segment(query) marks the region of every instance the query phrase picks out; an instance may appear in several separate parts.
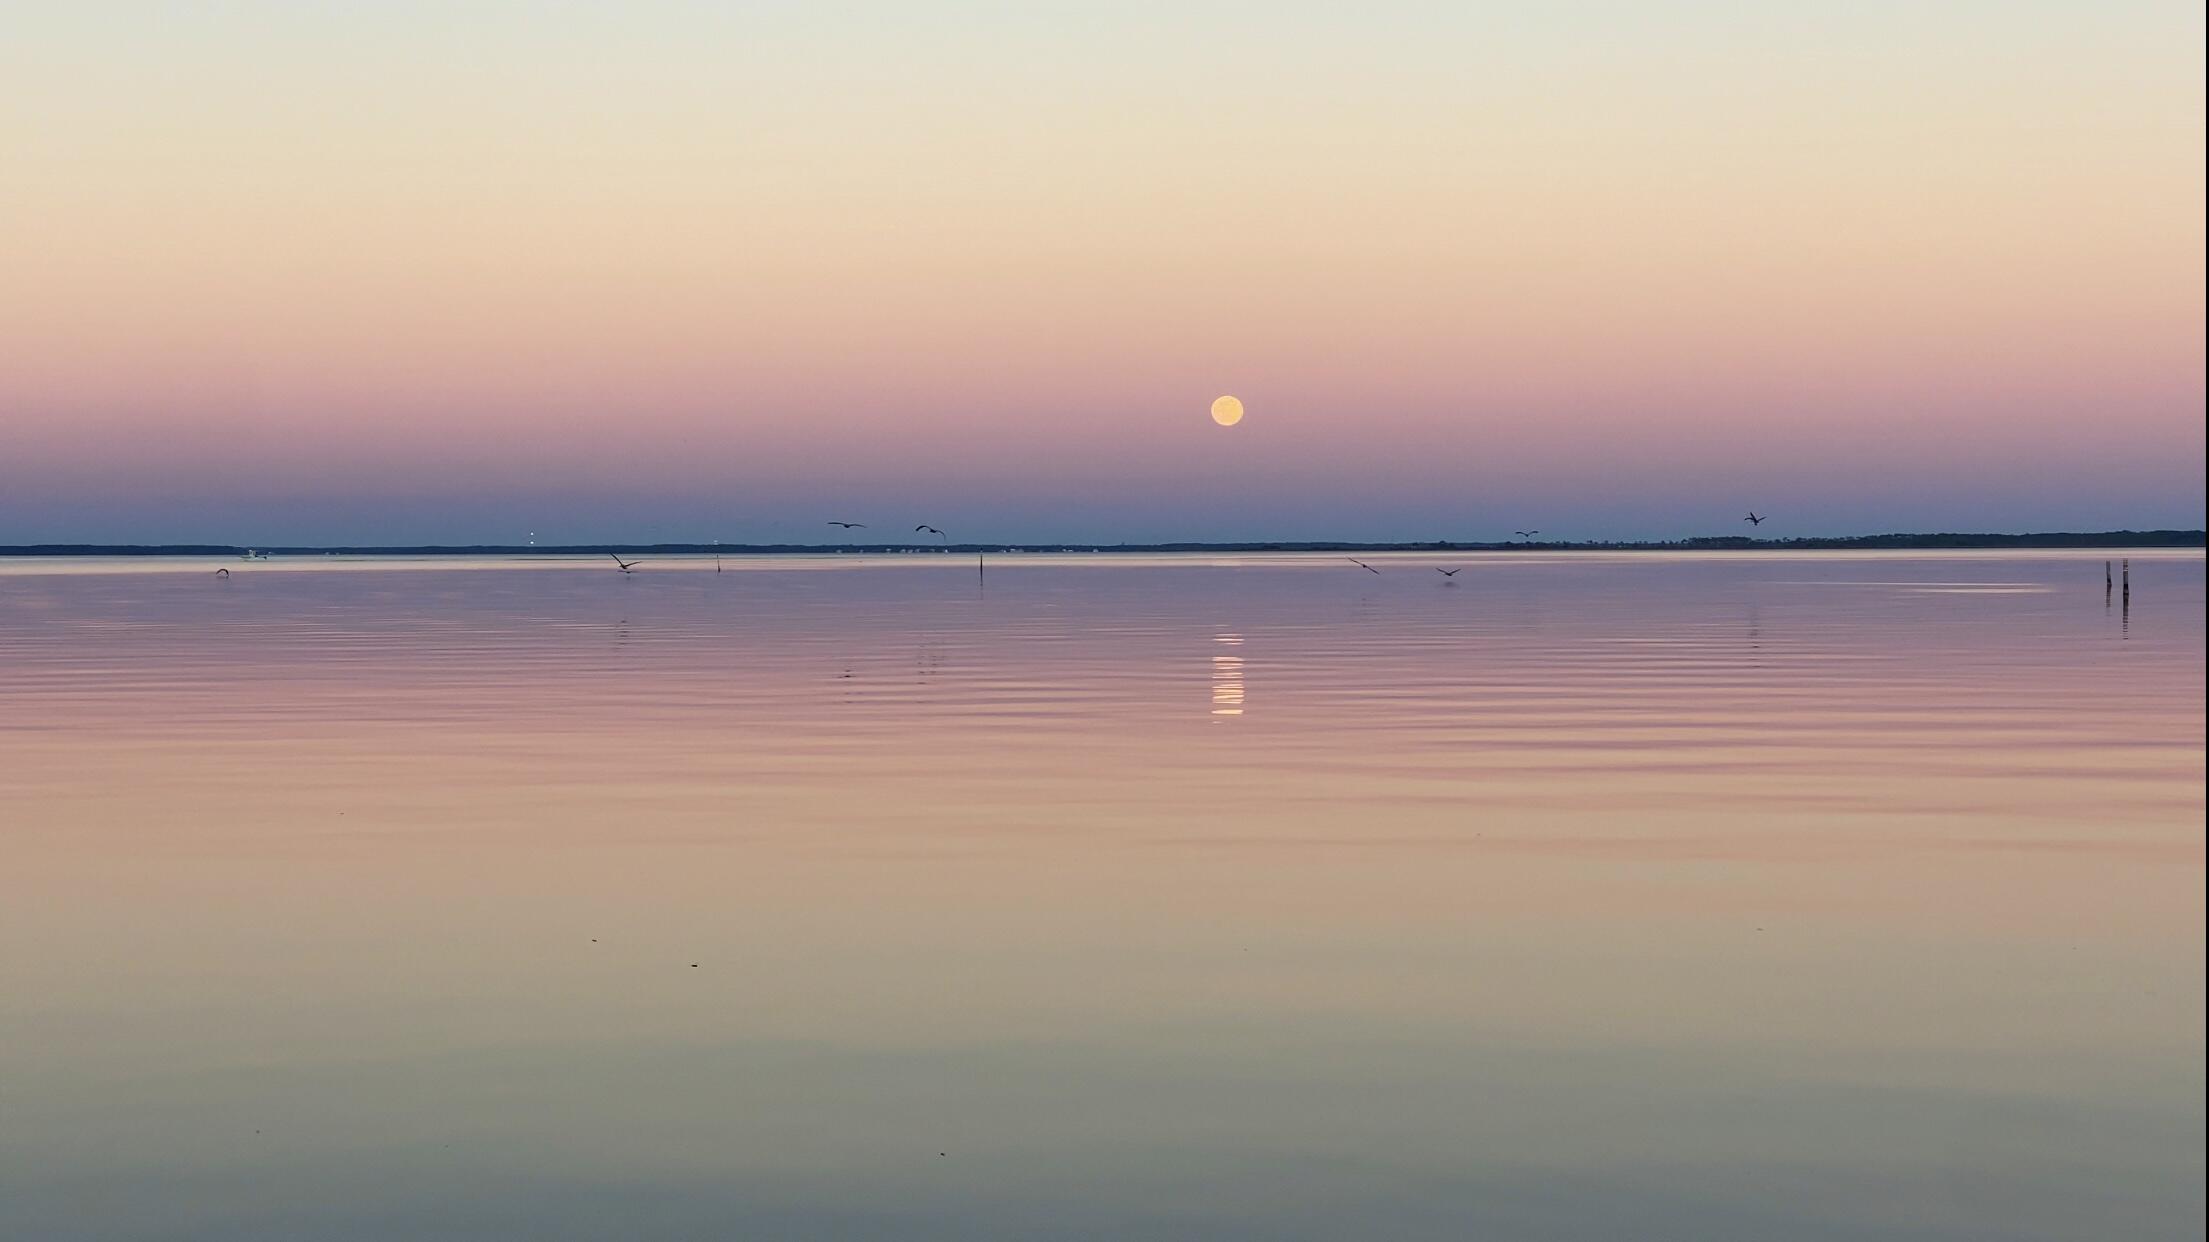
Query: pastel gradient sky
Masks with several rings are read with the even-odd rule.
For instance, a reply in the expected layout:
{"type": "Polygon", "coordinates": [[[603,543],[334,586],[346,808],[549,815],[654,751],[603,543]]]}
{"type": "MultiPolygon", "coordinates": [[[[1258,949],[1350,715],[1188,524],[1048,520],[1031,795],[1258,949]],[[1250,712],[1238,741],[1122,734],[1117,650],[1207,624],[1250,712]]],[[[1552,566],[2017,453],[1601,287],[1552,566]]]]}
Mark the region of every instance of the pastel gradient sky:
{"type": "Polygon", "coordinates": [[[1048,3],[44,3],[10,5],[0,46],[0,540],[340,542],[825,539],[824,519],[939,524],[969,539],[1493,538],[1527,523],[1569,539],[1737,533],[1744,506],[1775,512],[1764,534],[2200,526],[2204,507],[2204,24],[2193,0],[1942,2],[1048,3]],[[1241,395],[1250,414],[1231,430],[1206,416],[1216,394],[1241,395]]]}

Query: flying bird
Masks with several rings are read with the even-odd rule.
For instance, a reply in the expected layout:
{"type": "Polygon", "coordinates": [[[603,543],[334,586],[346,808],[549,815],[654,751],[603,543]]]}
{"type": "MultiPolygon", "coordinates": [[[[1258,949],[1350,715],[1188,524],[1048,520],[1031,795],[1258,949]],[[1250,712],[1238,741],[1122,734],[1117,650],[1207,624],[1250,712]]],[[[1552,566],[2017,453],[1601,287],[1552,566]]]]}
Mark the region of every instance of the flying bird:
{"type": "Polygon", "coordinates": [[[222,567],[214,571],[215,575],[225,578],[227,580],[230,576],[230,570],[226,567],[222,567]]]}
{"type": "Polygon", "coordinates": [[[1760,525],[1763,520],[1766,520],[1766,516],[1755,514],[1752,510],[1742,519],[1756,526],[1760,525]]]}
{"type": "Polygon", "coordinates": [[[1345,559],[1365,569],[1369,572],[1377,574],[1381,572],[1377,569],[1355,558],[1347,557],[1345,559]]]}
{"type": "Polygon", "coordinates": [[[632,573],[635,566],[641,563],[640,561],[624,561],[616,554],[609,552],[609,556],[615,561],[620,572],[625,574],[632,573]]]}
{"type": "Polygon", "coordinates": [[[1448,578],[1452,578],[1461,571],[1462,567],[1447,569],[1436,567],[1437,572],[1448,578]]]}
{"type": "Polygon", "coordinates": [[[1522,538],[1529,538],[1542,532],[1538,530],[1519,530],[1514,532],[1515,535],[1522,538]]]}
{"type": "Polygon", "coordinates": [[[846,529],[865,528],[865,524],[852,522],[835,521],[831,520],[826,524],[846,529]]]}
{"type": "Polygon", "coordinates": [[[946,537],[943,531],[935,527],[923,524],[924,525],[917,525],[914,529],[915,533],[922,532],[933,533],[941,537],[946,537]]]}

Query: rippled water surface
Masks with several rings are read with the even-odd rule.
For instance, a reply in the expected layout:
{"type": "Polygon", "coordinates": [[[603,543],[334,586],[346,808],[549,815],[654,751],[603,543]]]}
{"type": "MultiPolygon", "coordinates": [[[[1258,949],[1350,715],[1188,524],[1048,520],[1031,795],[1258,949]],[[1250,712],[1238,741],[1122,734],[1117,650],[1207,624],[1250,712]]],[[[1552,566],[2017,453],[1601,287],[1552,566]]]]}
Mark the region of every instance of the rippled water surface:
{"type": "Polygon", "coordinates": [[[2198,1237],[2203,1211],[2204,559],[2197,553],[2133,553],[2131,604],[2104,592],[2102,554],[1373,557],[1376,575],[1334,558],[991,558],[986,579],[952,556],[655,562],[626,577],[599,563],[263,561],[0,561],[0,1237],[185,1239],[2074,1239],[2198,1237]]]}

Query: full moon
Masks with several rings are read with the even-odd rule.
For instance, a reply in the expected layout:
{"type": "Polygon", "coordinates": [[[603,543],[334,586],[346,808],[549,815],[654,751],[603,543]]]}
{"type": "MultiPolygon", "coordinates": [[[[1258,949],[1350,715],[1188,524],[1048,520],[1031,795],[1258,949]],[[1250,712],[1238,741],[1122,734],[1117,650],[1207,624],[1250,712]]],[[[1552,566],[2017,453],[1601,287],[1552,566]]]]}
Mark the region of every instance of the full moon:
{"type": "Polygon", "coordinates": [[[1231,395],[1224,395],[1217,398],[1210,407],[1211,418],[1219,425],[1224,427],[1236,425],[1242,418],[1244,411],[1242,401],[1231,395]]]}

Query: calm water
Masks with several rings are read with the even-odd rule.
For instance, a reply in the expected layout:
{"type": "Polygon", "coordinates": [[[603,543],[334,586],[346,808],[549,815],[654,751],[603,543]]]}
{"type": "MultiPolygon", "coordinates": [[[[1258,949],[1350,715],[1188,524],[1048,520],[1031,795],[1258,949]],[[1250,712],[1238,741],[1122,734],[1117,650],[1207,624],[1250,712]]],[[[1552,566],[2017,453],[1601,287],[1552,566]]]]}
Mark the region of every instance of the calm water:
{"type": "Polygon", "coordinates": [[[34,1239],[2080,1239],[2197,1237],[2203,1218],[2204,563],[2200,553],[2134,554],[2130,618],[2103,600],[2102,555],[1474,556],[1452,586],[1423,558],[1377,557],[1378,577],[1333,558],[994,559],[986,581],[948,556],[651,565],[627,579],[600,564],[230,563],[0,562],[0,1237],[34,1239]]]}

